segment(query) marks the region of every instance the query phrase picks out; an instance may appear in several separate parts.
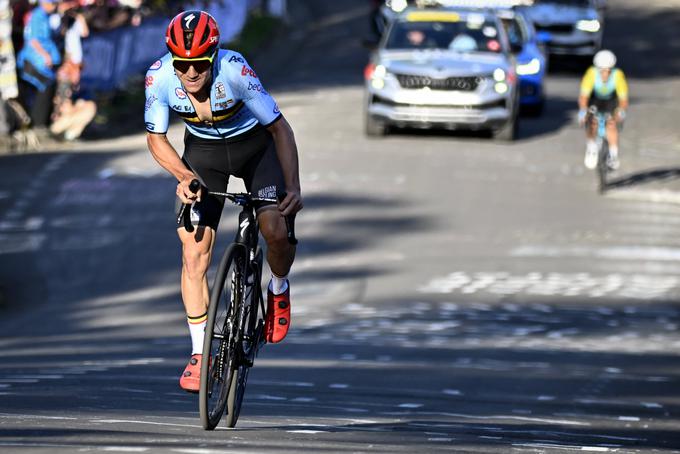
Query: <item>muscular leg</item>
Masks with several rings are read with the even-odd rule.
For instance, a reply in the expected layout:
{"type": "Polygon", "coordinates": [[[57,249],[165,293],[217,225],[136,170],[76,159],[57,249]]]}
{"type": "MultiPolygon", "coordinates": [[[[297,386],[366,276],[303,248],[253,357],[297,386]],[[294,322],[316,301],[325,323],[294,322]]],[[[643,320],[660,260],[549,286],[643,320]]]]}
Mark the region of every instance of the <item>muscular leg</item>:
{"type": "Polygon", "coordinates": [[[606,128],[607,139],[611,150],[613,148],[618,149],[618,130],[615,119],[610,119],[612,120],[607,121],[606,128]]]}
{"type": "Polygon", "coordinates": [[[209,299],[207,276],[207,271],[211,260],[211,256],[215,238],[215,233],[210,227],[200,227],[189,233],[183,228],[178,229],[178,234],[183,246],[182,258],[183,262],[181,280],[181,292],[187,316],[194,317],[204,314],[207,310],[209,299]]]}
{"type": "Polygon", "coordinates": [[[587,122],[586,135],[588,140],[594,140],[597,132],[598,122],[598,120],[596,116],[589,114],[587,122]]]}
{"type": "Polygon", "coordinates": [[[258,220],[261,232],[268,246],[267,253],[267,260],[273,273],[277,276],[287,276],[294,260],[296,248],[288,242],[285,221],[278,211],[275,207],[262,209],[258,214],[258,220]]]}

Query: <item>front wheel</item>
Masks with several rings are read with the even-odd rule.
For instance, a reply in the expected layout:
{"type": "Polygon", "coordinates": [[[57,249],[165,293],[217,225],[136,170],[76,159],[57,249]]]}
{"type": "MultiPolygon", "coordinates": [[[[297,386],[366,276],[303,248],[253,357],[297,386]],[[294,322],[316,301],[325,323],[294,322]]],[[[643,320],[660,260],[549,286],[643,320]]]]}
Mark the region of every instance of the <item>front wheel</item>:
{"type": "Polygon", "coordinates": [[[493,132],[494,137],[502,141],[512,142],[516,139],[518,127],[518,122],[515,114],[501,129],[493,132]]]}
{"type": "Polygon", "coordinates": [[[245,266],[245,249],[241,246],[232,243],[225,252],[220,263],[211,293],[203,349],[199,395],[199,410],[203,428],[210,431],[216,427],[224,413],[238,367],[238,342],[240,327],[238,307],[243,298],[246,273],[245,266]]]}
{"type": "Polygon", "coordinates": [[[251,263],[251,268],[246,275],[243,299],[243,303],[240,307],[242,311],[240,318],[241,331],[239,352],[241,356],[232,375],[232,382],[229,388],[229,393],[227,398],[226,421],[227,427],[234,428],[239,416],[245,392],[249,372],[259,348],[260,341],[263,337],[264,314],[258,310],[262,307],[262,292],[260,287],[263,258],[262,250],[258,247],[255,258],[251,263]]]}
{"type": "Polygon", "coordinates": [[[367,113],[365,120],[365,132],[368,137],[380,137],[385,136],[388,132],[388,127],[387,123],[383,120],[377,118],[367,113]]]}
{"type": "Polygon", "coordinates": [[[602,140],[600,144],[598,155],[598,161],[597,168],[599,188],[599,192],[602,193],[606,192],[607,186],[608,159],[609,151],[608,144],[606,140],[602,140]]]}

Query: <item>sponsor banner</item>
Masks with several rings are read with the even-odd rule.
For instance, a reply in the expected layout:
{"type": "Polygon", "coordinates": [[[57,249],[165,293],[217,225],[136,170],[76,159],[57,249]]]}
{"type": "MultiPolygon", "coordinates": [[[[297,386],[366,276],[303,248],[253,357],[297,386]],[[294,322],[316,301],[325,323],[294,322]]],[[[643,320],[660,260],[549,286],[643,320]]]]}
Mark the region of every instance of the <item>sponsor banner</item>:
{"type": "MultiPolygon", "coordinates": [[[[104,91],[124,88],[130,76],[144,74],[155,61],[167,52],[165,44],[165,31],[170,18],[157,17],[145,19],[139,27],[125,27],[102,33],[93,34],[83,40],[84,65],[81,82],[85,89],[104,91]]],[[[242,29],[246,22],[248,10],[259,4],[253,0],[231,0],[227,2],[214,2],[207,10],[216,20],[220,28],[222,44],[234,39],[242,29]]]]}

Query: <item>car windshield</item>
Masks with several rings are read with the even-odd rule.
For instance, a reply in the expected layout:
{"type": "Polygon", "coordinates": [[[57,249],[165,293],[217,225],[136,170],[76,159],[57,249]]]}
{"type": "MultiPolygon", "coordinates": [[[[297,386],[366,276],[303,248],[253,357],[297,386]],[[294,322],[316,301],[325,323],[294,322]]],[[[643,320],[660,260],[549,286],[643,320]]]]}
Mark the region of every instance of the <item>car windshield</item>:
{"type": "Polygon", "coordinates": [[[500,53],[502,49],[496,23],[488,21],[482,16],[462,21],[448,19],[440,20],[404,20],[395,22],[385,44],[385,49],[434,49],[451,50],[459,52],[485,52],[500,53]]]}
{"type": "Polygon", "coordinates": [[[570,5],[580,7],[588,7],[590,4],[590,0],[535,0],[533,4],[551,4],[570,5]]]}

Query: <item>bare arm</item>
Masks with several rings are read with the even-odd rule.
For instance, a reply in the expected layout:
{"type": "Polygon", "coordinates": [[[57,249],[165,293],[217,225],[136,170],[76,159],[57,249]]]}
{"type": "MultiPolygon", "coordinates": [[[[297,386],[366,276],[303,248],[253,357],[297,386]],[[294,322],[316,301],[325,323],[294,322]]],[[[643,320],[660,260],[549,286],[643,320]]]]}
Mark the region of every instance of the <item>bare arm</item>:
{"type": "Polygon", "coordinates": [[[188,169],[184,163],[180,158],[177,152],[168,140],[166,134],[147,133],[147,144],[150,151],[155,160],[167,171],[175,177],[178,181],[176,193],[183,203],[190,203],[194,200],[200,201],[201,191],[200,189],[196,195],[189,188],[190,182],[196,177],[192,171],[188,169]]]}
{"type": "Polygon", "coordinates": [[[276,146],[278,156],[283,172],[286,188],[287,196],[280,204],[281,214],[285,216],[297,213],[303,208],[300,185],[298,153],[293,131],[286,119],[283,116],[267,128],[272,135],[276,146]]]}

